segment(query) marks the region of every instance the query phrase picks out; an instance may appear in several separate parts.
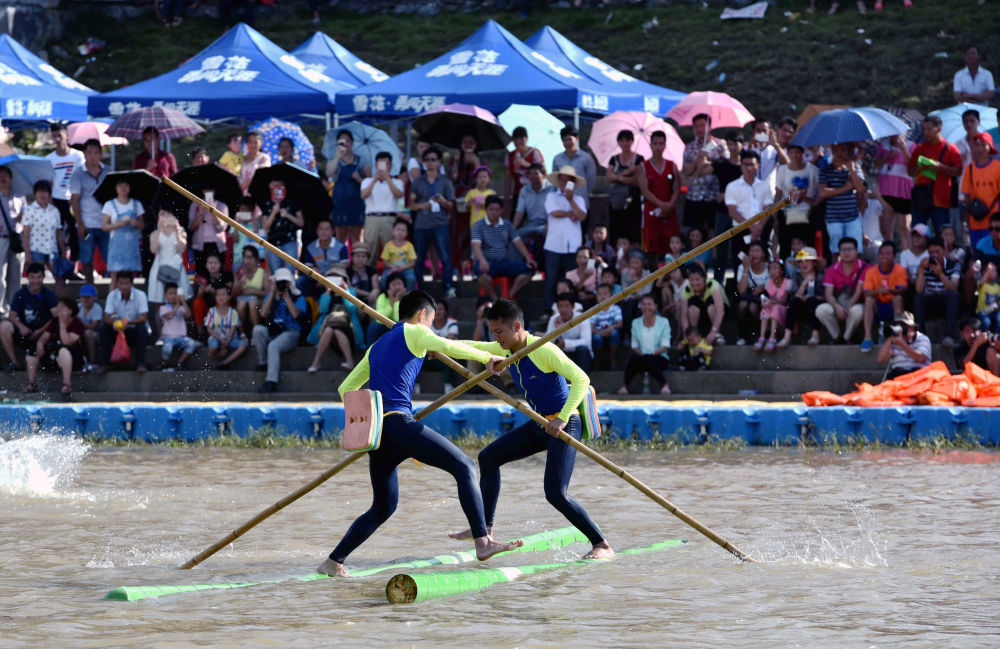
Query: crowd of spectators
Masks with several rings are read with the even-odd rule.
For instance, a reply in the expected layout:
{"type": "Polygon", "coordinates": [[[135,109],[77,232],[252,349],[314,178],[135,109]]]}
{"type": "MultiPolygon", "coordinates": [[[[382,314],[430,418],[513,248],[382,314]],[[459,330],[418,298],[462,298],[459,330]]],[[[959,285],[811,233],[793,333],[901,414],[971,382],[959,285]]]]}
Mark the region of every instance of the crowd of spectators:
{"type": "MultiPolygon", "coordinates": [[[[476,277],[480,314],[500,295],[516,299],[539,271],[543,274],[543,313],[534,326],[551,330],[782,198],[791,198],[790,206],[723,245],[694,257],[607,311],[561,335],[555,342],[584,369],[624,371],[623,394],[641,374],[669,393],[665,371],[710,369],[713,349],[731,340],[765,354],[792,344],[853,343],[866,353],[882,340],[879,356],[899,367],[930,360],[929,338],[922,332],[907,344],[908,331],[926,332],[928,319],[942,318],[936,337],[966,359],[995,368],[1000,319],[1000,161],[991,134],[980,131],[976,108],[964,114],[965,135],[955,143],[943,139],[940,117],[925,117],[919,143],[898,136],[879,142],[804,148],[790,143],[799,125],[792,118],[755,120],[748,135],[733,129],[716,137],[708,114],[693,118],[693,136],[678,163],[665,158],[666,133],[651,133],[649,160],[635,152],[635,133],[623,129],[617,138],[620,149],[602,173],[569,125],[560,132],[564,149],[550,162],[530,142],[528,128],[516,128],[498,180],[472,134],[452,153],[422,140],[401,173],[393,176],[388,152],[374,156],[374,168],[355,154],[350,131],[337,132],[337,153],[326,165],[324,182],[334,201],[330,215],[306,220],[302,198],[280,180],[271,180],[266,201],[249,194],[256,172],[273,164],[256,133],[234,136],[216,164],[234,174],[243,193],[236,217],[282,250],[393,319],[404,292],[437,278],[444,299],[456,298],[460,278],[476,277]],[[595,186],[606,186],[607,216],[595,208],[595,186]]],[[[39,181],[30,197],[12,194],[10,169],[0,168],[0,335],[11,372],[21,369],[18,347],[27,353],[28,391],[35,391],[39,364],[62,369],[67,393],[72,370],[99,371],[122,364],[119,338],[130,347],[129,361],[138,371],[183,369],[193,356],[223,371],[253,346],[265,393],[278,389],[282,357],[300,345],[316,346],[309,373],[322,369],[326,350],[334,349],[344,370],[386,329],[318,282],[195,203],[177,213],[162,205],[155,214],[120,180],[113,199],[100,203],[94,194],[108,174],[99,141],[88,141],[80,151],[68,147],[64,127],[52,127],[54,182],[39,181]],[[103,306],[93,283],[98,258],[111,281],[103,306]],[[79,304],[67,298],[66,280],[83,282],[79,304]],[[147,365],[146,346],[159,340],[161,359],[147,365]],[[54,290],[42,286],[46,272],[55,279],[54,290]]],[[[163,178],[178,172],[174,156],[156,144],[160,134],[149,128],[133,166],[163,178]]],[[[978,50],[971,48],[955,81],[956,97],[984,101],[976,83],[989,73],[978,67],[978,50]]],[[[435,325],[445,336],[458,336],[446,302],[435,325]]],[[[194,165],[213,164],[207,151],[192,153],[194,165]]],[[[489,337],[488,328],[477,322],[472,337],[489,337]]],[[[228,216],[229,207],[207,191],[216,208],[228,216]]]]}

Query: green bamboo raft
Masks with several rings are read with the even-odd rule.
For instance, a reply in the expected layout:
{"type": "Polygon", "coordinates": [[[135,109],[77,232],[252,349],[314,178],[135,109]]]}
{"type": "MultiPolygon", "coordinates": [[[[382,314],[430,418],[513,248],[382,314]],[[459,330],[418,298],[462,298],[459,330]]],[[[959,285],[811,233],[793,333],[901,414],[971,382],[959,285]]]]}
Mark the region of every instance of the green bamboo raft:
{"type": "MultiPolygon", "coordinates": [[[[570,562],[563,562],[515,567],[489,568],[441,572],[430,572],[414,574],[398,574],[391,578],[386,587],[386,596],[390,603],[413,603],[487,588],[497,583],[512,581],[520,577],[557,569],[581,567],[601,562],[592,560],[578,560],[570,562]]],[[[676,548],[687,541],[674,539],[647,546],[622,551],[618,555],[635,555],[676,548]]]]}
{"type": "MultiPolygon", "coordinates": [[[[189,592],[209,590],[224,590],[279,583],[293,579],[304,581],[311,581],[330,578],[320,573],[309,574],[290,578],[222,584],[155,585],[147,586],[126,586],[115,588],[105,595],[105,600],[131,601],[189,592]]],[[[353,577],[364,577],[391,570],[407,570],[442,565],[454,565],[476,562],[475,550],[466,550],[402,563],[397,562],[351,572],[353,577]]],[[[516,553],[551,550],[580,542],[587,542],[586,537],[574,527],[566,527],[522,537],[523,545],[509,552],[516,553]]]]}

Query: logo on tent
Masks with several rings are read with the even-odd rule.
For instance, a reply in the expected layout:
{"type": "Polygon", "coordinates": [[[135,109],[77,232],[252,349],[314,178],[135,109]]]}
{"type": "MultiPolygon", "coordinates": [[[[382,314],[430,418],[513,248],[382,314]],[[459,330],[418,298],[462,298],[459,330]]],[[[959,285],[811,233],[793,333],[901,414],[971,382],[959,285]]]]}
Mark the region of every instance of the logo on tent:
{"type": "Polygon", "coordinates": [[[51,101],[29,100],[28,101],[22,100],[8,99],[5,103],[5,113],[8,118],[28,117],[31,118],[42,118],[51,116],[53,111],[53,104],[51,101]]]}
{"type": "Polygon", "coordinates": [[[555,63],[537,51],[532,51],[531,56],[540,62],[546,65],[554,72],[566,78],[576,78],[580,80],[581,76],[555,63]]]}
{"type": "Polygon", "coordinates": [[[359,113],[368,112],[382,112],[387,111],[391,103],[393,111],[398,113],[403,112],[421,113],[445,105],[447,97],[443,96],[432,96],[428,95],[418,96],[400,95],[396,97],[394,101],[383,95],[357,95],[352,98],[354,110],[359,113]]]}
{"type": "Polygon", "coordinates": [[[456,52],[451,55],[449,63],[437,66],[427,73],[427,78],[453,75],[458,77],[473,76],[501,76],[509,66],[497,63],[500,53],[493,50],[483,49],[481,50],[465,50],[456,52]]]}
{"type": "Polygon", "coordinates": [[[179,79],[177,83],[193,83],[203,81],[211,83],[220,82],[249,82],[254,80],[261,72],[247,69],[252,60],[247,57],[236,55],[227,57],[221,56],[213,56],[205,58],[201,63],[201,69],[187,72],[179,79]]]}
{"type": "Polygon", "coordinates": [[[367,63],[362,61],[358,61],[353,65],[358,69],[369,76],[373,82],[380,82],[389,78],[389,76],[367,63]]]}
{"type": "Polygon", "coordinates": [[[613,68],[604,62],[591,56],[583,58],[584,63],[598,70],[603,75],[612,81],[619,82],[635,81],[635,79],[629,75],[613,68]]]}
{"type": "Polygon", "coordinates": [[[644,96],[644,112],[651,113],[655,115],[660,114],[660,101],[658,97],[654,96],[644,96]]]}
{"type": "Polygon", "coordinates": [[[48,64],[42,64],[38,67],[52,77],[55,82],[68,89],[75,90],[89,91],[90,89],[86,86],[70,78],[55,68],[48,64]]]}
{"type": "Polygon", "coordinates": [[[609,98],[605,95],[598,95],[584,94],[581,98],[581,106],[584,110],[605,111],[609,111],[609,98]]]}
{"type": "Polygon", "coordinates": [[[40,81],[30,76],[25,75],[18,72],[6,64],[0,62],[0,84],[9,85],[42,86],[40,81]]]}
{"type": "Polygon", "coordinates": [[[325,74],[323,70],[308,65],[296,57],[289,54],[281,55],[280,59],[283,63],[293,68],[297,73],[313,83],[328,83],[333,80],[325,74]]]}

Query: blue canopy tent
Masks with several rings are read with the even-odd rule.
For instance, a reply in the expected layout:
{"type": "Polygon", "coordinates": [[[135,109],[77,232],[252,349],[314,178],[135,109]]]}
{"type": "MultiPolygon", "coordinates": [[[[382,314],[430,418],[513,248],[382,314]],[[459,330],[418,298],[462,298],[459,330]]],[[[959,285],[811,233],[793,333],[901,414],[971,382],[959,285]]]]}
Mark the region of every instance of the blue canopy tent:
{"type": "Polygon", "coordinates": [[[636,101],[642,101],[635,93],[610,91],[577,72],[558,65],[530,49],[495,21],[490,20],[454,49],[428,63],[380,82],[336,94],[337,115],[358,115],[373,118],[388,118],[416,116],[432,108],[450,103],[472,104],[499,114],[513,103],[537,105],[547,109],[602,114],[620,110],[634,109],[636,101]]]}
{"type": "Polygon", "coordinates": [[[387,80],[389,75],[360,59],[332,38],[321,32],[316,32],[291,53],[308,65],[332,78],[355,87],[387,80]]]}
{"type": "Polygon", "coordinates": [[[601,60],[582,49],[563,35],[549,26],[545,26],[526,40],[525,45],[559,65],[575,71],[612,92],[624,92],[637,94],[640,99],[636,106],[624,110],[637,110],[662,116],[685,97],[686,93],[662,87],[636,79],[601,60]]]}
{"type": "Polygon", "coordinates": [[[7,34],[1,34],[0,39],[0,120],[16,122],[64,121],[81,121],[87,119],[87,97],[97,92],[70,78],[32,53],[7,34]]]}
{"type": "Polygon", "coordinates": [[[335,93],[353,86],[333,79],[290,54],[247,25],[240,23],[175,70],[137,84],[91,97],[89,101],[89,112],[94,116],[119,115],[141,106],[166,106],[177,109],[194,118],[217,120],[232,118],[253,119],[304,114],[324,115],[332,109],[335,93]]]}

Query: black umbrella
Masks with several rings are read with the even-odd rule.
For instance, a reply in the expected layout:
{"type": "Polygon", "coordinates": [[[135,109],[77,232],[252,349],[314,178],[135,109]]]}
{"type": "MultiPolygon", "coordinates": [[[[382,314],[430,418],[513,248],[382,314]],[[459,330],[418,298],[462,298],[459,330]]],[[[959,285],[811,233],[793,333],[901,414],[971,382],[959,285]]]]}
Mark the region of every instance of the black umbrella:
{"type": "Polygon", "coordinates": [[[259,206],[263,207],[271,198],[270,183],[276,180],[282,181],[287,189],[287,198],[297,204],[302,211],[305,222],[303,230],[303,241],[315,239],[314,230],[317,222],[330,219],[333,206],[332,200],[324,187],[319,175],[295,164],[283,162],[271,166],[258,169],[255,173],[249,188],[250,195],[259,206]]]}
{"type": "MultiPolygon", "coordinates": [[[[226,204],[229,209],[229,214],[233,214],[237,211],[242,194],[237,177],[226,169],[215,164],[185,167],[170,178],[174,181],[201,198],[205,189],[213,189],[216,199],[226,204]]],[[[174,213],[185,227],[191,201],[165,183],[161,183],[150,210],[156,214],[161,208],[174,213]]]]}
{"type": "Polygon", "coordinates": [[[130,184],[130,196],[144,204],[148,204],[154,197],[160,184],[159,179],[147,170],[133,170],[108,173],[93,195],[100,204],[117,197],[117,183],[124,181],[130,184]]]}
{"type": "Polygon", "coordinates": [[[462,138],[468,134],[476,138],[478,150],[487,150],[504,149],[512,139],[491,112],[473,105],[459,104],[448,104],[422,114],[414,120],[413,127],[421,134],[422,138],[450,147],[456,148],[460,146],[462,138]]]}

